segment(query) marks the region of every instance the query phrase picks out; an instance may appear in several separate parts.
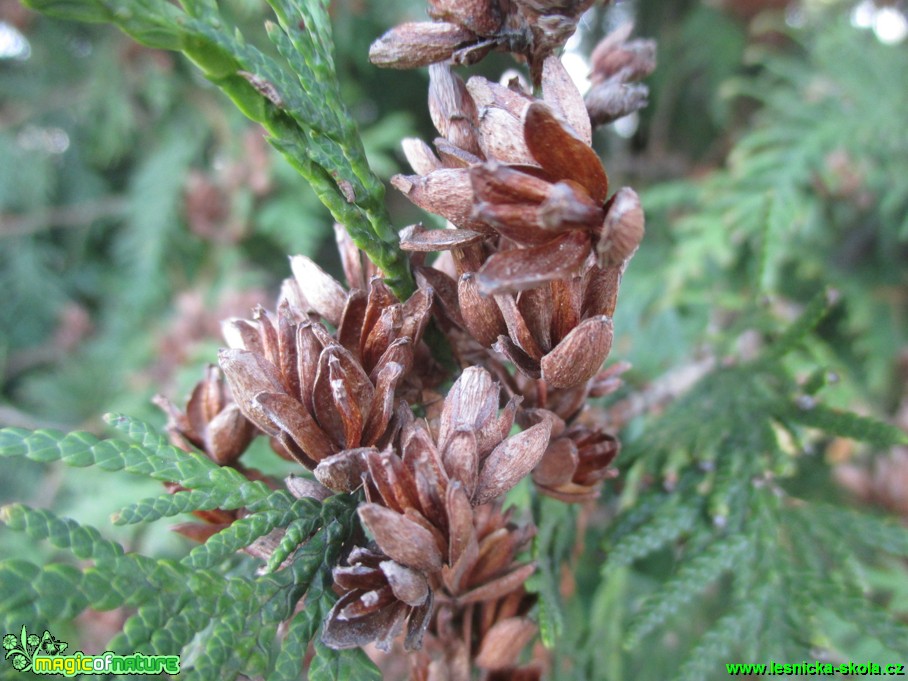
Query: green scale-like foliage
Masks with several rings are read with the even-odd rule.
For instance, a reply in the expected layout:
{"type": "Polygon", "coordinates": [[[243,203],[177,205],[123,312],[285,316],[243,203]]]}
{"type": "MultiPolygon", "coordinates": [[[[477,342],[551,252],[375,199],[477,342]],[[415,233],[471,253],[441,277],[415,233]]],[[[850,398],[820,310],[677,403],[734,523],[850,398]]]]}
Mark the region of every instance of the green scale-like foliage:
{"type": "Polygon", "coordinates": [[[827,10],[815,9],[803,30],[768,21],[762,26],[783,39],[749,46],[747,54],[750,70],[724,83],[716,98],[750,111],[757,107],[721,167],[703,177],[663,183],[643,194],[649,224],[671,233],[672,250],[659,274],[660,289],[675,301],[744,310],[757,296],[782,294],[798,300],[825,283],[834,282],[850,302],[843,311],[841,323],[852,341],[837,350],[843,365],[861,359],[852,381],[877,395],[889,387],[891,350],[905,343],[904,313],[883,291],[904,285],[902,256],[908,235],[908,139],[903,130],[903,96],[897,84],[908,66],[905,47],[886,45],[848,24],[848,5],[834,2],[827,10]]]}
{"type": "MultiPolygon", "coordinates": [[[[123,470],[178,484],[187,491],[139,502],[114,516],[135,523],[198,510],[245,507],[249,513],[177,561],[153,558],[124,551],[118,543],[104,539],[97,530],[46,511],[15,504],[4,507],[0,518],[9,529],[21,532],[33,540],[45,540],[88,564],[81,569],[64,562],[41,566],[13,558],[0,563],[0,595],[5,629],[70,620],[89,608],[101,611],[125,606],[136,610],[109,648],[159,654],[191,653],[191,661],[184,669],[192,678],[222,679],[274,673],[274,678],[298,678],[308,642],[315,638],[334,597],[330,589],[332,567],[338,561],[352,531],[356,496],[335,497],[321,503],[311,499],[293,499],[286,491],[272,491],[261,483],[249,481],[233,469],[220,467],[201,456],[176,449],[144,423],[115,415],[111,420],[130,440],[99,439],[84,433],[64,434],[6,428],[0,432],[0,457],[24,456],[39,461],[58,461],[71,466],[94,466],[107,471],[123,470]],[[270,567],[255,572],[251,561],[236,562],[235,555],[258,537],[287,528],[270,567]],[[290,635],[278,643],[277,627],[294,616],[295,608],[313,584],[304,609],[291,622],[290,635]]],[[[319,662],[309,671],[311,679],[371,678],[376,670],[360,651],[331,651],[318,645],[319,662]]]]}
{"type": "Polygon", "coordinates": [[[269,140],[306,179],[337,221],[344,225],[355,242],[385,272],[389,285],[403,298],[412,290],[413,282],[384,205],[384,186],[368,166],[361,140],[341,98],[334,67],[330,23],[325,0],[310,2],[270,1],[279,23],[267,25],[268,34],[284,62],[247,42],[240,32],[224,30],[228,23],[215,2],[203,0],[186,1],[182,9],[164,0],[37,0],[29,4],[36,9],[62,18],[113,23],[139,42],[147,46],[181,51],[251,119],[262,125],[270,135],[269,140]]]}
{"type": "MultiPolygon", "coordinates": [[[[616,605],[622,595],[609,592],[610,584],[637,566],[656,566],[669,551],[673,554],[670,570],[633,609],[622,625],[621,642],[633,657],[658,644],[653,636],[689,618],[689,611],[715,614],[698,637],[689,625],[683,632],[690,645],[671,667],[680,679],[723,678],[725,662],[812,659],[818,648],[836,652],[831,622],[841,620],[855,632],[875,641],[897,662],[908,652],[908,628],[874,600],[864,575],[867,567],[884,555],[903,556],[908,542],[908,530],[864,513],[833,506],[789,492],[789,483],[801,483],[809,456],[781,444],[782,431],[794,442],[806,441],[803,425],[830,435],[860,439],[882,448],[907,441],[904,433],[886,423],[829,408],[803,393],[784,367],[785,356],[808,344],[812,329],[822,321],[834,298],[824,294],[807,307],[802,317],[752,361],[716,369],[651,424],[647,431],[629,446],[622,461],[631,468],[628,479],[641,481],[625,490],[625,496],[633,501],[613,522],[602,543],[606,554],[596,598],[616,605]]],[[[593,620],[591,631],[608,624],[593,620]]]]}

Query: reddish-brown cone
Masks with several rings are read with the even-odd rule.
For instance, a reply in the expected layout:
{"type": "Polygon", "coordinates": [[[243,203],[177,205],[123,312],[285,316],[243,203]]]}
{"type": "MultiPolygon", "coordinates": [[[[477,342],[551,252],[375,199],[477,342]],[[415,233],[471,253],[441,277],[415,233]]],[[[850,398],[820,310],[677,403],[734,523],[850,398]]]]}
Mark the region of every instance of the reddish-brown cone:
{"type": "Polygon", "coordinates": [[[276,440],[281,450],[313,470],[320,461],[344,450],[387,443],[391,436],[397,390],[414,365],[414,349],[419,343],[431,309],[432,291],[420,288],[406,303],[400,304],[380,278],[371,280],[368,293],[356,288],[347,292],[311,260],[299,255],[291,259],[295,279],[286,281],[277,315],[259,309],[254,320],[229,320],[223,329],[231,348],[220,351],[220,363],[241,410],[253,423],[276,440]],[[320,317],[337,328],[333,335],[318,321],[320,317]]]}
{"type": "MultiPolygon", "coordinates": [[[[347,451],[321,461],[315,472],[321,482],[340,491],[365,483],[367,501],[358,510],[362,524],[374,540],[378,551],[404,575],[421,575],[445,612],[475,609],[519,590],[535,566],[516,563],[516,556],[533,532],[512,526],[499,507],[488,503],[506,492],[537,465],[548,444],[552,420],[542,416],[537,423],[515,435],[510,435],[518,400],[512,398],[501,412],[499,387],[485,369],[469,367],[453,385],[434,423],[417,422],[405,405],[399,412],[400,429],[390,449],[362,448],[347,451]]],[[[335,573],[338,586],[346,593],[333,612],[327,642],[331,645],[344,640],[345,622],[354,619],[347,609],[366,598],[368,625],[356,626],[348,639],[360,646],[365,636],[384,645],[402,630],[404,622],[424,600],[409,601],[386,585],[388,568],[383,562],[385,578],[379,578],[373,565],[369,583],[350,581],[348,572],[335,573]]],[[[493,662],[502,652],[486,653],[493,662]]],[[[406,645],[416,640],[414,633],[406,645]]]]}

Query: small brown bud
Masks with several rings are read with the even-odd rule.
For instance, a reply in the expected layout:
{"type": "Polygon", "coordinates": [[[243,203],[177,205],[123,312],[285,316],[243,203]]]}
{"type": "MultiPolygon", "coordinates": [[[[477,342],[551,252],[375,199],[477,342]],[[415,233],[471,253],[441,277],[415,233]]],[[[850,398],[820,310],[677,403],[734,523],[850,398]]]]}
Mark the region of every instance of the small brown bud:
{"type": "Polygon", "coordinates": [[[609,81],[599,85],[595,86],[588,91],[585,97],[585,102],[590,118],[594,125],[598,126],[607,124],[641,109],[648,105],[648,87],[641,84],[626,84],[609,81]]]}
{"type": "Polygon", "coordinates": [[[592,65],[590,79],[595,84],[614,78],[623,82],[640,80],[654,71],[656,64],[656,43],[652,40],[639,39],[628,41],[634,24],[626,23],[602,39],[593,51],[590,58],[592,65]]]}

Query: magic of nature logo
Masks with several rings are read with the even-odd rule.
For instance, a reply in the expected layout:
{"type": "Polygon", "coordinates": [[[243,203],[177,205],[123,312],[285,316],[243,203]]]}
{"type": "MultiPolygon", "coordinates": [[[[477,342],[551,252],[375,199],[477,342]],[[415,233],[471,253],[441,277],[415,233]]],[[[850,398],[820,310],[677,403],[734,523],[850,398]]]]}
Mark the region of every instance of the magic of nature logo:
{"type": "Polygon", "coordinates": [[[109,651],[96,655],[85,655],[80,650],[70,655],[62,655],[69,648],[67,643],[56,638],[46,629],[41,636],[28,633],[24,624],[18,634],[7,633],[2,640],[6,660],[18,671],[39,674],[57,674],[69,677],[88,674],[166,674],[174,675],[180,673],[180,655],[145,655],[138,652],[127,655],[119,655],[109,651]]]}

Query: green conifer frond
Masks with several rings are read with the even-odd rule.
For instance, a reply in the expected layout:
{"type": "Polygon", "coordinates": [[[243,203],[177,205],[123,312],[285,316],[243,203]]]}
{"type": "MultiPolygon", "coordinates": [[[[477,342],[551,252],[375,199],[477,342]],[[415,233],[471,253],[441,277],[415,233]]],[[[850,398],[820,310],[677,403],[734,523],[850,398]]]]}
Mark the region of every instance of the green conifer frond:
{"type": "Polygon", "coordinates": [[[626,635],[625,646],[634,648],[640,640],[695,598],[724,573],[734,568],[737,563],[749,561],[754,547],[746,536],[736,535],[713,543],[689,560],[682,563],[677,574],[660,586],[658,590],[648,597],[630,624],[626,635]]]}
{"type": "Polygon", "coordinates": [[[217,509],[232,510],[263,501],[262,493],[269,491],[265,485],[259,481],[246,481],[234,488],[223,488],[187,490],[145,499],[124,508],[112,516],[112,522],[117,525],[151,522],[163,518],[197,511],[217,509]]]}
{"type": "Polygon", "coordinates": [[[261,511],[236,520],[228,526],[191,551],[182,561],[186,565],[199,569],[209,568],[228,558],[237,551],[249,545],[256,539],[279,527],[283,527],[292,521],[302,518],[310,518],[319,517],[320,503],[312,499],[305,498],[296,501],[287,509],[261,511]]]}
{"type": "Polygon", "coordinates": [[[779,358],[794,350],[807,339],[817,326],[828,314],[839,298],[839,294],[830,288],[814,296],[814,297],[797,320],[786,329],[781,336],[771,343],[765,355],[767,359],[771,360],[779,358]]]}
{"type": "Polygon", "coordinates": [[[575,532],[570,529],[576,526],[576,513],[574,507],[557,502],[549,498],[540,496],[534,499],[534,515],[537,525],[537,532],[531,548],[531,555],[537,567],[535,572],[526,583],[527,591],[538,593],[537,616],[541,640],[547,648],[553,649],[563,632],[565,622],[562,601],[559,591],[560,575],[560,567],[569,561],[575,538],[575,532]]]}
{"type": "Polygon", "coordinates": [[[264,126],[270,135],[269,141],[307,180],[337,221],[346,227],[355,243],[383,270],[388,283],[402,299],[413,290],[413,280],[384,205],[384,184],[370,171],[361,140],[341,98],[333,67],[332,43],[325,2],[296,3],[285,0],[271,2],[281,25],[268,25],[268,33],[284,60],[283,64],[245,40],[239,30],[224,30],[232,23],[221,14],[216,3],[185,2],[185,12],[173,4],[157,0],[32,0],[30,7],[61,18],[112,23],[141,43],[153,47],[181,51],[236,104],[243,114],[264,126]]]}
{"type": "Polygon", "coordinates": [[[823,524],[831,531],[864,547],[898,556],[908,557],[908,528],[892,521],[844,507],[821,503],[814,503],[792,510],[792,513],[805,516],[805,521],[811,524],[823,524]]]}
{"type": "Polygon", "coordinates": [[[313,534],[320,519],[318,515],[296,517],[287,525],[279,544],[270,558],[264,569],[265,572],[272,572],[278,569],[285,560],[307,539],[313,534]]]}
{"type": "Polygon", "coordinates": [[[296,614],[288,627],[281,650],[277,658],[273,671],[268,677],[268,681],[295,681],[300,678],[303,666],[302,661],[305,657],[309,644],[318,625],[308,609],[296,614]]]}
{"type": "MultiPolygon", "coordinates": [[[[0,562],[0,597],[7,626],[23,621],[54,621],[76,617],[87,608],[102,611],[124,606],[137,609],[111,646],[168,654],[181,651],[210,626],[190,669],[201,678],[234,678],[237,674],[262,675],[270,671],[279,656],[285,665],[302,664],[299,639],[289,653],[282,653],[275,644],[279,624],[287,619],[315,579],[321,585],[315,599],[331,599],[322,593],[355,522],[356,497],[339,497],[321,503],[309,498],[295,500],[286,491],[254,490],[253,495],[242,492],[244,478],[235,474],[224,479],[214,476],[216,498],[231,498],[226,483],[239,482],[230,492],[236,500],[251,499],[250,513],[191,552],[181,563],[124,553],[117,543],[103,539],[98,531],[47,511],[17,505],[5,506],[0,516],[8,527],[35,539],[46,539],[80,559],[95,562],[84,569],[58,563],[40,567],[19,559],[0,562]],[[269,530],[291,526],[304,528],[283,558],[297,550],[286,570],[259,576],[242,573],[228,577],[212,568],[269,530]]],[[[6,455],[27,455],[40,460],[62,460],[87,465],[97,461],[111,463],[107,468],[144,472],[155,478],[175,473],[184,480],[211,483],[209,461],[173,448],[143,423],[123,420],[119,423],[142,445],[78,435],[72,437],[8,430],[1,432],[6,455]],[[165,460],[141,464],[141,457],[165,460]]],[[[325,653],[324,674],[374,669],[365,657],[325,653]]],[[[331,606],[330,601],[318,610],[323,616],[331,606]]],[[[323,618],[313,613],[316,629],[323,618]]],[[[315,635],[310,625],[307,637],[315,635]]],[[[192,508],[181,500],[180,507],[192,508]]]]}
{"type": "Polygon", "coordinates": [[[856,593],[839,592],[823,589],[816,596],[818,604],[833,611],[842,621],[847,623],[859,634],[873,638],[894,653],[903,658],[908,654],[908,625],[894,619],[891,612],[875,603],[864,594],[856,593]]]}
{"type": "Polygon", "coordinates": [[[663,511],[624,536],[612,545],[606,544],[604,548],[608,551],[608,557],[603,567],[603,574],[606,578],[609,573],[619,568],[627,566],[673,543],[693,529],[703,514],[702,500],[699,496],[692,499],[676,499],[675,503],[665,507],[663,511]]]}
{"type": "MultiPolygon", "coordinates": [[[[78,467],[96,466],[106,471],[123,471],[147,476],[165,482],[174,482],[184,487],[202,490],[199,494],[184,494],[172,502],[160,498],[142,501],[124,510],[117,519],[123,523],[218,507],[235,508],[244,505],[253,509],[274,494],[263,482],[249,480],[233,468],[221,467],[199,454],[188,453],[151,436],[146,436],[149,427],[134,419],[121,420],[154,449],[116,439],[101,440],[90,434],[76,432],[67,434],[46,430],[30,431],[12,428],[0,429],[0,457],[22,456],[38,462],[60,461],[68,465],[78,467]]],[[[114,417],[115,423],[123,417],[114,417]]]]}
{"type": "Polygon", "coordinates": [[[706,633],[686,657],[677,672],[676,681],[701,681],[705,679],[718,678],[725,674],[724,664],[732,659],[732,652],[758,628],[760,620],[761,593],[753,593],[750,600],[741,602],[715,622],[714,626],[706,633]]]}
{"type": "Polygon", "coordinates": [[[61,518],[46,510],[32,509],[21,504],[12,504],[0,508],[0,521],[12,530],[23,532],[29,537],[36,540],[47,540],[55,547],[70,550],[77,559],[101,559],[122,556],[124,552],[121,546],[115,542],[104,539],[95,528],[83,526],[69,519],[61,518]]]}

